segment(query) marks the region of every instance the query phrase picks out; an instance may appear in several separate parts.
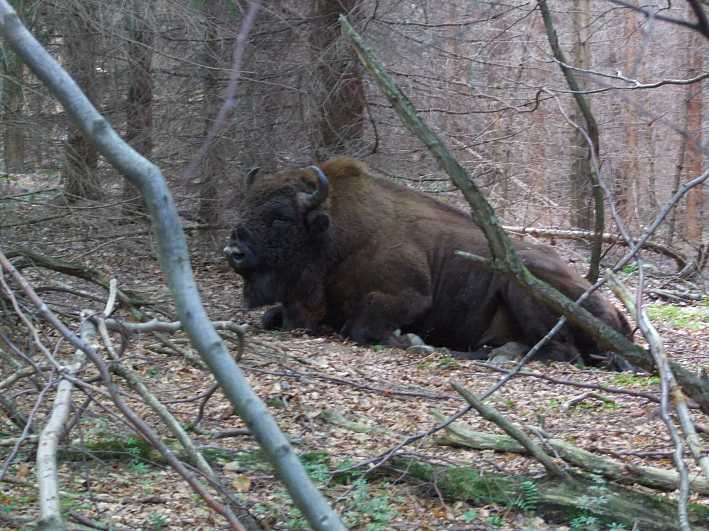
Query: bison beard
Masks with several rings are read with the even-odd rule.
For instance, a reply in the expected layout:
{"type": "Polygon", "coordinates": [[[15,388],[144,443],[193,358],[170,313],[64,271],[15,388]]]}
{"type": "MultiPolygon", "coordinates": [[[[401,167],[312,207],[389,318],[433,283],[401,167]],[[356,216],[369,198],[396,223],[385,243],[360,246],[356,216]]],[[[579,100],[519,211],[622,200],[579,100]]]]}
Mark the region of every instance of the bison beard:
{"type": "MultiPolygon", "coordinates": [[[[536,300],[514,280],[454,254],[457,249],[485,257],[491,256],[483,234],[467,215],[424,194],[369,175],[364,164],[344,156],[317,166],[285,170],[259,178],[250,173],[238,224],[234,227],[225,252],[233,268],[245,279],[244,296],[250,307],[281,303],[266,313],[263,322],[266,327],[333,329],[359,343],[408,347],[407,333],[414,333],[429,343],[478,357],[480,348],[502,346],[511,342],[533,345],[554,325],[559,315],[536,300]]],[[[531,272],[573,299],[577,299],[590,285],[567,267],[551,247],[517,240],[514,246],[531,272]]],[[[596,363],[601,350],[592,338],[567,324],[539,354],[539,358],[596,363]]],[[[621,333],[631,336],[627,320],[601,294],[593,293],[583,305],[587,310],[621,333]]]]}

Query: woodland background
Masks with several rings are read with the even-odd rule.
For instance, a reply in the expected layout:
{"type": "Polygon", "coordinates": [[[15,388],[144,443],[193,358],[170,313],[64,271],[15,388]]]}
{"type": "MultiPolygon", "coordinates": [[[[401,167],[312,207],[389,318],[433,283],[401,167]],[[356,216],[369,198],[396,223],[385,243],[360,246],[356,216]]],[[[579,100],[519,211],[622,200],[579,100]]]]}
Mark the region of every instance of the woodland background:
{"type": "MultiPolygon", "coordinates": [[[[551,56],[547,32],[536,2],[511,1],[281,0],[264,3],[250,29],[238,72],[233,70],[234,56],[248,3],[232,0],[15,1],[10,2],[35,36],[70,73],[97,108],[135,149],[158,165],[169,182],[188,234],[198,281],[212,318],[254,324],[257,317],[240,306],[239,282],[218,256],[238,207],[243,178],[253,166],[268,170],[311,163],[343,152],[365,160],[374,172],[466,208],[462,198],[419,141],[404,128],[384,96],[358,63],[336,19],[345,13],[430,125],[438,132],[509,226],[592,230],[593,214],[588,143],[574,123],[583,123],[558,63],[551,56]]],[[[409,353],[353,346],[336,339],[259,332],[254,325],[244,368],[288,435],[299,440],[334,502],[350,526],[373,529],[531,527],[553,525],[519,504],[452,502],[436,488],[358,477],[333,486],[331,459],[364,461],[430,421],[431,400],[447,414],[455,404],[445,381],[452,377],[480,390],[497,379],[495,369],[453,360],[440,353],[422,360],[409,353]],[[332,410],[362,415],[363,423],[337,425],[313,414],[332,410]]],[[[142,318],[173,316],[169,294],[159,271],[142,200],[68,119],[65,111],[5,43],[0,56],[0,250],[17,252],[24,272],[62,318],[78,327],[80,310],[88,304],[100,309],[106,294],[92,274],[78,275],[41,260],[46,257],[119,279],[119,287],[139,294],[123,310],[126,316],[138,298],[152,299],[142,318]]],[[[704,172],[707,39],[699,32],[651,17],[609,0],[555,0],[548,2],[561,45],[598,122],[601,174],[621,218],[635,234],[651,222],[682,184],[704,172]]],[[[85,406],[75,406],[73,427],[63,441],[67,449],[81,447],[84,456],[105,452],[96,462],[69,458],[59,473],[88,505],[66,506],[67,514],[90,515],[92,524],[156,529],[221,527],[199,501],[171,495],[188,489],[144,451],[121,423],[88,398],[85,406]],[[114,455],[128,456],[126,469],[115,469],[114,455]],[[103,466],[118,478],[110,485],[103,466]]],[[[203,368],[182,337],[162,344],[147,334],[128,343],[126,363],[148,379],[157,396],[170,403],[182,422],[203,422],[196,436],[220,455],[227,484],[264,527],[295,528],[305,524],[295,510],[279,510],[287,498],[267,469],[252,466],[254,445],[242,432],[221,447],[215,434],[244,428],[217,394],[208,409],[203,368]]],[[[582,396],[593,405],[568,416],[579,389],[526,380],[511,383],[495,403],[523,423],[541,423],[555,435],[623,459],[670,468],[671,445],[658,416],[656,401],[632,394],[611,400],[582,396]]],[[[663,255],[649,254],[654,314],[674,360],[695,371],[707,370],[706,252],[709,241],[709,194],[704,183],[686,194],[652,238],[692,265],[678,275],[676,264],[663,255]]],[[[0,296],[0,339],[4,424],[0,430],[7,440],[2,479],[15,476],[15,483],[2,483],[3,516],[18,526],[34,520],[32,440],[14,447],[18,428],[43,422],[52,381],[19,379],[3,384],[38,355],[11,305],[0,296]]],[[[587,373],[565,366],[552,368],[560,378],[657,393],[654,377],[587,373]]],[[[694,21],[697,2],[639,2],[626,3],[665,17],[694,21]]],[[[442,450],[432,443],[416,449],[425,457],[462,462],[481,460],[479,450],[442,450]]],[[[583,239],[556,244],[583,275],[588,265],[588,245],[583,239]]],[[[482,468],[535,472],[533,460],[487,455],[482,468]]],[[[555,523],[581,529],[622,523],[593,521],[595,512],[579,510],[555,523]]],[[[68,348],[33,315],[44,341],[61,353],[68,348]]],[[[609,245],[603,258],[607,266],[618,249],[609,245]]],[[[618,234],[608,211],[606,232],[618,234]]],[[[706,504],[705,494],[693,493],[692,501],[706,504]]],[[[625,281],[636,282],[630,267],[625,281]]]]}

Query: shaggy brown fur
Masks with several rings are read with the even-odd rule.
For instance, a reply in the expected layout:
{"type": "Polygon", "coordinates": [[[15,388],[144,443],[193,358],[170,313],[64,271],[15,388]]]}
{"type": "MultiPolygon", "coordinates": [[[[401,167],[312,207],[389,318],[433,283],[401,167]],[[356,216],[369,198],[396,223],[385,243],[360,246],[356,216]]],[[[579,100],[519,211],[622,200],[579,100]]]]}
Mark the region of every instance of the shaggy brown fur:
{"type": "MultiPolygon", "coordinates": [[[[245,298],[252,307],[275,303],[282,305],[264,315],[265,326],[304,327],[315,331],[326,324],[357,342],[404,346],[403,338],[394,331],[413,332],[431,344],[471,353],[484,345],[499,346],[514,340],[532,345],[551,328],[559,316],[535,300],[513,280],[453,254],[458,249],[489,258],[489,250],[483,234],[468,215],[419,192],[370,176],[363,164],[346,156],[323,163],[321,168],[327,178],[324,202],[304,207],[306,196],[323,187],[313,169],[291,169],[255,179],[247,191],[239,220],[225,251],[236,271],[245,278],[245,298]]],[[[530,271],[572,298],[577,298],[590,285],[567,267],[551,247],[515,240],[515,247],[530,271]]],[[[585,359],[601,350],[589,337],[570,327],[564,328],[544,351],[543,357],[571,361],[582,355],[585,359]]],[[[583,305],[592,313],[623,334],[630,334],[626,319],[601,295],[595,292],[583,305]]]]}

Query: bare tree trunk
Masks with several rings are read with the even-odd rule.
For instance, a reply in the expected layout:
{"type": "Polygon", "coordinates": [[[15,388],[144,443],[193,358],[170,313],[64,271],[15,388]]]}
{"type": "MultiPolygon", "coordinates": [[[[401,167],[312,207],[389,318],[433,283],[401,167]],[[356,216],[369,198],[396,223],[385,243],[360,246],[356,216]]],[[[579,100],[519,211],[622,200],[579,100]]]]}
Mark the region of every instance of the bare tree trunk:
{"type": "MultiPolygon", "coordinates": [[[[593,223],[593,213],[591,199],[591,165],[588,142],[582,132],[574,128],[571,139],[571,153],[572,159],[570,177],[570,222],[572,226],[586,230],[591,230],[593,223]]],[[[572,53],[575,62],[575,66],[582,69],[590,67],[591,58],[587,40],[589,13],[589,0],[574,0],[573,25],[574,44],[572,53]]],[[[577,123],[582,119],[575,111],[570,118],[577,123]]],[[[584,83],[582,79],[576,78],[580,88],[583,89],[584,83]]]]}
{"type": "MultiPolygon", "coordinates": [[[[568,64],[561,48],[558,38],[546,0],[537,0],[545,25],[549,42],[554,56],[558,61],[563,74],[572,93],[578,109],[585,123],[585,130],[582,135],[581,124],[576,127],[576,133],[582,136],[587,146],[585,150],[585,158],[578,160],[578,170],[589,177],[593,199],[594,216],[593,229],[596,236],[592,244],[589,268],[586,278],[591,282],[595,282],[599,276],[602,240],[605,224],[604,196],[597,173],[597,166],[591,163],[593,158],[600,165],[600,146],[598,125],[590,107],[590,102],[582,93],[582,89],[577,76],[568,66],[564,66],[568,64]]],[[[578,0],[574,21],[579,34],[583,28],[588,28],[590,19],[590,9],[589,0],[578,0]]],[[[581,47],[578,58],[586,65],[591,64],[586,39],[577,39],[581,47]]],[[[577,146],[581,147],[581,142],[577,142],[577,146]]]]}
{"type": "MultiPolygon", "coordinates": [[[[628,224],[633,222],[633,214],[636,209],[636,199],[633,193],[638,175],[637,147],[638,137],[635,123],[637,119],[633,106],[625,104],[622,108],[622,112],[625,134],[625,150],[623,158],[615,175],[614,192],[617,210],[622,220],[628,224]]],[[[623,50],[623,72],[626,76],[635,77],[635,68],[637,47],[628,44],[623,50]]],[[[636,14],[631,10],[627,10],[624,14],[624,32],[627,43],[638,30],[636,14]]]]}
{"type": "MultiPolygon", "coordinates": [[[[126,105],[127,120],[126,129],[126,141],[145,158],[151,158],[153,147],[153,79],[151,70],[152,62],[154,34],[148,21],[152,13],[153,2],[143,2],[139,0],[133,0],[127,7],[126,24],[129,38],[127,47],[128,71],[129,82],[126,105]]],[[[123,189],[123,215],[131,217],[145,213],[145,206],[139,191],[126,180],[123,189]]]]}
{"type": "MultiPolygon", "coordinates": [[[[89,22],[95,13],[93,3],[80,0],[74,0],[67,7],[67,15],[64,22],[66,58],[67,68],[76,82],[91,101],[95,101],[96,89],[96,77],[95,63],[97,39],[95,31],[89,22]]],[[[98,155],[95,145],[85,137],[71,121],[67,124],[67,138],[64,149],[65,158],[62,173],[65,197],[70,203],[79,199],[101,200],[104,196],[97,174],[98,155]]]]}
{"type": "Polygon", "coordinates": [[[2,118],[4,125],[4,159],[6,172],[23,172],[25,168],[25,131],[22,124],[23,92],[23,81],[24,73],[23,64],[12,51],[6,50],[2,67],[3,78],[0,82],[2,89],[0,93],[3,97],[2,106],[2,118]]]}
{"type": "MultiPolygon", "coordinates": [[[[219,26],[225,22],[225,18],[231,16],[226,2],[218,2],[210,1],[203,5],[206,28],[203,62],[205,66],[202,77],[205,124],[204,125],[204,140],[208,138],[210,130],[215,126],[215,120],[223,103],[222,94],[224,87],[220,80],[220,71],[228,61],[231,49],[229,45],[230,40],[220,39],[219,26]]],[[[220,210],[217,206],[218,191],[219,185],[225,181],[226,167],[226,147],[223,136],[220,132],[208,147],[201,169],[201,180],[199,186],[199,216],[205,223],[214,224],[218,222],[220,215],[220,210]]]]}
{"type": "MultiPolygon", "coordinates": [[[[688,143],[686,137],[682,136],[679,139],[678,151],[671,193],[671,198],[675,195],[679,189],[682,175],[683,175],[688,143]]],[[[678,207],[672,209],[669,217],[667,239],[667,245],[671,246],[677,233],[677,219],[678,207]]],[[[686,132],[687,129],[688,113],[688,105],[685,104],[680,112],[682,121],[679,127],[686,132]]]]}
{"type": "MultiPolygon", "coordinates": [[[[688,180],[702,173],[703,157],[701,149],[702,139],[702,119],[703,115],[702,94],[702,83],[688,84],[687,115],[687,122],[688,148],[686,154],[685,175],[688,180]]],[[[703,187],[697,187],[688,193],[687,200],[685,237],[692,243],[701,243],[703,228],[703,187]]],[[[689,57],[689,76],[695,76],[703,70],[703,39],[698,33],[694,32],[690,36],[689,57]]],[[[693,14],[692,7],[688,4],[689,17],[693,14]]]]}
{"type": "MultiPolygon", "coordinates": [[[[546,129],[546,111],[541,101],[538,107],[533,113],[531,118],[533,125],[529,132],[530,138],[528,143],[530,151],[528,155],[528,171],[533,171],[531,178],[532,186],[537,198],[547,197],[546,149],[547,138],[545,133],[546,129]]],[[[537,222],[546,225],[552,224],[552,211],[548,208],[534,209],[540,211],[537,222]]],[[[536,17],[531,23],[534,31],[534,39],[538,34],[545,35],[545,29],[543,21],[536,17]]],[[[543,86],[547,83],[545,70],[539,69],[533,73],[535,85],[543,86]]],[[[588,193],[584,196],[588,199],[588,193]]]]}
{"type": "Polygon", "coordinates": [[[313,0],[314,27],[310,33],[310,39],[317,68],[317,73],[320,84],[319,96],[316,102],[320,107],[320,122],[318,130],[319,138],[315,139],[315,153],[317,159],[324,159],[334,154],[357,151],[361,146],[364,128],[365,95],[361,67],[354,58],[349,48],[340,44],[341,31],[337,16],[344,14],[354,21],[358,20],[358,9],[359,0],[313,0]]]}

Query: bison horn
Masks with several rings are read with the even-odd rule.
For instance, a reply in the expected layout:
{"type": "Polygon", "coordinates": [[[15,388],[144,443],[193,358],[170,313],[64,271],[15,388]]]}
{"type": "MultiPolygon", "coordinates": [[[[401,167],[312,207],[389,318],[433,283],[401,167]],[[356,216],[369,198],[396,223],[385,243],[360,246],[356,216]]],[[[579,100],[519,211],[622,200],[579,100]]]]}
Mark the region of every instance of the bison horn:
{"type": "Polygon", "coordinates": [[[329,181],[327,177],[318,166],[312,165],[307,168],[311,170],[318,176],[318,182],[316,190],[311,193],[305,193],[299,194],[304,208],[309,211],[315,209],[327,199],[329,191],[329,181]]]}
{"type": "Polygon", "coordinates": [[[247,173],[246,180],[246,185],[247,189],[250,188],[253,183],[256,176],[260,169],[259,167],[254,167],[247,173]]]}

